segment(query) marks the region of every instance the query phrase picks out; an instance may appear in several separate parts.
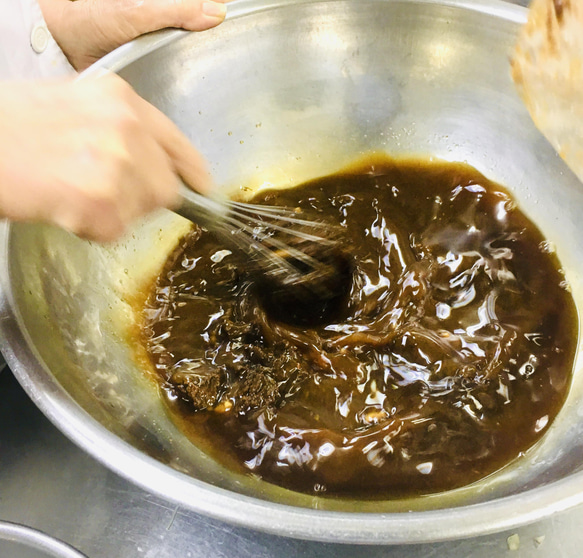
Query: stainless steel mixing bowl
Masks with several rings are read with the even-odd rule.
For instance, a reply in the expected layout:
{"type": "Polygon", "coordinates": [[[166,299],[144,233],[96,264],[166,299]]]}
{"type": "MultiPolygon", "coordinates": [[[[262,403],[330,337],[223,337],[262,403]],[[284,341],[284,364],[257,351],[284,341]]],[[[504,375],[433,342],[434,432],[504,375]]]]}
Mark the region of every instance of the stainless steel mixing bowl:
{"type": "MultiPolygon", "coordinates": [[[[239,0],[229,5],[229,20],[213,31],[197,34],[168,30],[130,43],[105,58],[88,73],[107,67],[120,72],[140,93],[174,119],[209,159],[217,183],[226,188],[290,185],[337,169],[361,154],[375,150],[398,154],[415,153],[468,163],[510,188],[524,209],[555,245],[578,304],[582,305],[583,238],[583,188],[534,128],[509,79],[508,54],[527,10],[495,0],[271,0],[239,0]]],[[[583,501],[583,376],[580,359],[567,403],[541,443],[514,464],[471,487],[439,495],[402,501],[373,502],[332,500],[297,494],[224,470],[190,443],[168,418],[151,377],[136,362],[132,332],[134,295],[153,277],[187,224],[179,218],[163,211],[137,226],[122,243],[107,247],[85,242],[57,229],[35,225],[2,225],[0,332],[6,358],[25,389],[44,412],[70,438],[116,472],[182,506],[235,523],[283,535],[338,542],[391,543],[434,541],[495,531],[533,521],[583,501]]]]}

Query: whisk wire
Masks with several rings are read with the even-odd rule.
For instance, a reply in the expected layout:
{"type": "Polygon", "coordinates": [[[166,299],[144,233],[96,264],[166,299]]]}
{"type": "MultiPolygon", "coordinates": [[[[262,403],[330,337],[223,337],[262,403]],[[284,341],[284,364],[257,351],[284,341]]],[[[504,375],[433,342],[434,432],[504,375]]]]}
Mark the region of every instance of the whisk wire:
{"type": "Polygon", "coordinates": [[[227,201],[227,206],[233,209],[238,215],[246,215],[249,220],[255,223],[263,223],[262,218],[268,219],[268,226],[273,229],[283,232],[289,233],[298,238],[301,238],[307,241],[322,244],[336,245],[336,240],[328,237],[305,232],[302,228],[314,229],[324,231],[330,231],[331,224],[323,221],[302,219],[297,216],[301,210],[280,206],[273,206],[227,201]],[[300,228],[290,229],[287,227],[277,224],[277,222],[293,225],[300,228]]]}
{"type": "MultiPolygon", "coordinates": [[[[227,217],[225,221],[237,229],[231,233],[236,235],[236,232],[242,232],[250,237],[258,240],[258,242],[252,242],[251,245],[262,257],[264,257],[274,266],[272,271],[276,273],[280,272],[284,272],[288,275],[288,279],[283,281],[289,283],[297,281],[297,276],[299,271],[297,267],[290,263],[290,259],[300,262],[308,269],[317,270],[322,264],[316,259],[302,251],[295,248],[272,236],[272,233],[264,231],[266,224],[258,220],[252,220],[256,227],[251,227],[233,217],[227,217]],[[279,251],[279,253],[267,248],[267,245],[279,251]]],[[[321,239],[312,235],[299,235],[299,231],[293,231],[293,235],[303,240],[313,241],[317,242],[321,239]]],[[[290,231],[282,227],[270,225],[269,228],[290,233],[290,231]]]]}
{"type": "Polygon", "coordinates": [[[299,218],[297,210],[286,207],[252,204],[241,202],[216,200],[201,195],[184,186],[182,191],[183,202],[176,212],[214,232],[221,234],[227,241],[252,257],[255,262],[264,272],[277,279],[282,285],[289,285],[303,280],[330,272],[330,266],[307,253],[301,248],[301,244],[315,243],[319,246],[329,248],[338,244],[336,239],[330,237],[331,225],[319,221],[299,218]],[[295,244],[288,243],[281,239],[281,235],[287,235],[295,244]],[[326,236],[306,232],[306,230],[327,232],[326,236]]]}

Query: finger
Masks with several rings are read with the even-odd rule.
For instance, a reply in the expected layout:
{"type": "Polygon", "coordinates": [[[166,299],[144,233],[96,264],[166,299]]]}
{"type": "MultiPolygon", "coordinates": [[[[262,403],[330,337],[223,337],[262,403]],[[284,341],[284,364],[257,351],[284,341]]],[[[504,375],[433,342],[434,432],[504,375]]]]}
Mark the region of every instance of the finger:
{"type": "Polygon", "coordinates": [[[147,28],[174,27],[186,29],[192,31],[202,31],[219,25],[226,18],[226,3],[230,0],[146,0],[142,16],[146,21],[144,22],[147,28]]]}
{"type": "Polygon", "coordinates": [[[175,171],[189,187],[207,195],[212,189],[213,185],[206,161],[181,131],[160,111],[140,97],[136,96],[135,103],[138,113],[152,135],[168,155],[175,171]]]}
{"type": "MultiPolygon", "coordinates": [[[[205,0],[202,4],[201,11],[203,16],[202,21],[202,25],[210,24],[209,26],[217,25],[225,19],[227,10],[225,5],[223,3],[210,0],[205,0]]],[[[203,29],[191,28],[191,30],[201,30],[203,29]]]]}
{"type": "Polygon", "coordinates": [[[63,204],[49,217],[51,223],[84,239],[102,242],[111,242],[121,237],[126,232],[126,223],[119,212],[119,207],[108,203],[88,203],[87,199],[83,198],[76,203],[63,204]]]}
{"type": "Polygon", "coordinates": [[[132,137],[128,146],[134,166],[129,171],[129,176],[119,185],[123,187],[123,195],[126,199],[121,199],[123,219],[128,222],[149,212],[160,207],[172,207],[177,203],[178,191],[178,182],[172,161],[169,156],[154,136],[150,135],[144,130],[141,134],[132,137]]]}

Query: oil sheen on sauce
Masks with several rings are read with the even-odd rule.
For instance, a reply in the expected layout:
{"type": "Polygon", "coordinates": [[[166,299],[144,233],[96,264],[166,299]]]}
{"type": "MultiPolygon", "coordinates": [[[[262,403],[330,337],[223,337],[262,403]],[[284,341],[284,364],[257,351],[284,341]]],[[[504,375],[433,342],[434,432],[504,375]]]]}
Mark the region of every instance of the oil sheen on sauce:
{"type": "Polygon", "coordinates": [[[344,309],[335,321],[307,328],[285,324],[275,312],[265,313],[241,261],[208,232],[196,228],[171,255],[144,308],[144,340],[172,414],[191,439],[220,462],[239,471],[247,471],[277,485],[307,493],[354,498],[394,498],[433,493],[467,485],[503,467],[535,443],[549,427],[565,399],[569,387],[577,339],[576,308],[557,259],[536,226],[518,208],[508,192],[467,165],[431,161],[397,160],[374,156],[342,172],[287,190],[260,192],[253,202],[297,207],[341,227],[354,270],[352,287],[344,309]]]}

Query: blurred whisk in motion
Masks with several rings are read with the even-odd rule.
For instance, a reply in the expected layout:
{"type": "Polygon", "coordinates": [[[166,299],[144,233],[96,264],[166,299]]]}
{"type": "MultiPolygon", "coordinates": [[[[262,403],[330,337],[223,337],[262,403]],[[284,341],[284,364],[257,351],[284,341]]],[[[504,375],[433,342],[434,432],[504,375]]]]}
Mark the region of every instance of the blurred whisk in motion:
{"type": "Polygon", "coordinates": [[[175,212],[223,238],[226,244],[249,258],[244,271],[253,276],[258,296],[271,316],[281,321],[301,326],[307,326],[338,319],[345,307],[352,284],[352,271],[349,258],[342,249],[340,228],[304,215],[301,210],[293,208],[211,199],[184,187],[182,191],[182,202],[175,212]]]}

